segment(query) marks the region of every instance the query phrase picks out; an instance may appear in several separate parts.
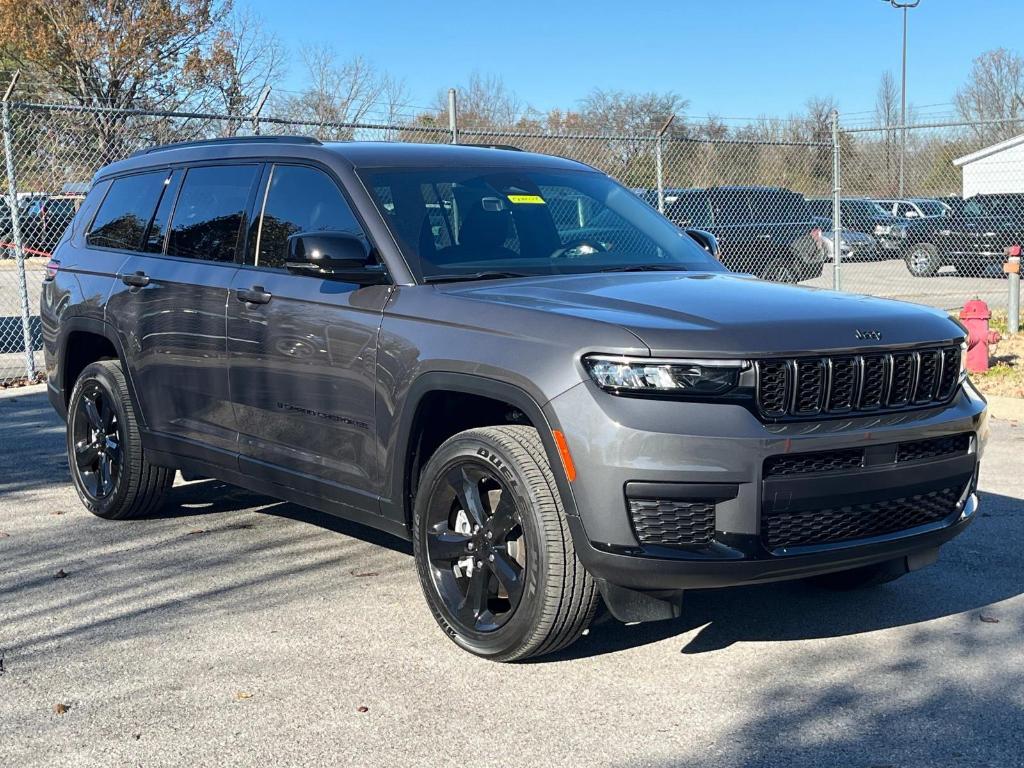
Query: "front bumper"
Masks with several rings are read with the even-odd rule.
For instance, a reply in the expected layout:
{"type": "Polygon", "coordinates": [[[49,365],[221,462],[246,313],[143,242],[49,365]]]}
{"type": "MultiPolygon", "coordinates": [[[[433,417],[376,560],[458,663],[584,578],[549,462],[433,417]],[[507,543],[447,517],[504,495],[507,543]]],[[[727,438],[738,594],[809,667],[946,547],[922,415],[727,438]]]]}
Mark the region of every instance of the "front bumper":
{"type": "Polygon", "coordinates": [[[617,397],[585,382],[547,404],[553,420],[565,433],[577,471],[569,520],[578,556],[593,576],[630,589],[653,590],[717,587],[805,577],[905,557],[934,548],[960,533],[974,518],[978,506],[975,491],[978,464],[988,433],[986,402],[968,384],[944,407],[873,416],[784,424],[763,424],[742,406],[617,397]],[[939,519],[917,520],[908,528],[793,546],[776,546],[764,521],[789,505],[812,517],[816,502],[827,502],[833,518],[847,508],[860,508],[879,499],[916,499],[940,485],[955,487],[957,504],[939,519]],[[701,545],[672,546],[641,544],[627,505],[627,488],[635,488],[642,483],[648,497],[653,489],[715,489],[713,535],[701,545]],[[765,460],[774,456],[862,448],[882,457],[874,466],[785,478],[765,477],[765,460]],[[888,446],[967,433],[972,435],[969,453],[897,464],[884,462],[888,446]]]}

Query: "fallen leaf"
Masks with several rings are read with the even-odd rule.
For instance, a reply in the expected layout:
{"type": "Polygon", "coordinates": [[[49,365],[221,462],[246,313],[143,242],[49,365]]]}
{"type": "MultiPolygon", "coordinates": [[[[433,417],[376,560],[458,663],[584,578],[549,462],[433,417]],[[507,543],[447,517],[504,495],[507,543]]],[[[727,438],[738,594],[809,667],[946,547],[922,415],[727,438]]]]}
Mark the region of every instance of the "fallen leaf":
{"type": "Polygon", "coordinates": [[[369,711],[369,708],[365,706],[361,706],[357,707],[357,712],[361,713],[365,713],[369,711]]]}
{"type": "Polygon", "coordinates": [[[195,529],[190,531],[189,531],[187,535],[195,535],[202,534],[206,533],[205,529],[195,529]]]}
{"type": "Polygon", "coordinates": [[[50,514],[54,516],[58,516],[66,514],[66,510],[56,510],[50,513],[50,514]]]}
{"type": "Polygon", "coordinates": [[[58,715],[62,715],[68,712],[70,708],[69,706],[62,703],[56,703],[53,708],[54,712],[58,715]]]}
{"type": "Polygon", "coordinates": [[[59,569],[54,575],[54,579],[62,579],[67,577],[68,575],[63,569],[59,569]]]}
{"type": "Polygon", "coordinates": [[[235,697],[238,700],[244,700],[252,698],[253,694],[249,692],[243,691],[236,692],[235,697]]]}
{"type": "Polygon", "coordinates": [[[370,571],[366,572],[362,572],[350,571],[350,574],[358,578],[369,577],[375,576],[379,575],[378,572],[370,571]]]}
{"type": "Polygon", "coordinates": [[[0,531],[0,539],[9,537],[8,533],[4,531],[0,531]]]}
{"type": "Polygon", "coordinates": [[[995,624],[1001,622],[998,618],[988,615],[984,614],[980,614],[979,618],[982,622],[995,624]]]}

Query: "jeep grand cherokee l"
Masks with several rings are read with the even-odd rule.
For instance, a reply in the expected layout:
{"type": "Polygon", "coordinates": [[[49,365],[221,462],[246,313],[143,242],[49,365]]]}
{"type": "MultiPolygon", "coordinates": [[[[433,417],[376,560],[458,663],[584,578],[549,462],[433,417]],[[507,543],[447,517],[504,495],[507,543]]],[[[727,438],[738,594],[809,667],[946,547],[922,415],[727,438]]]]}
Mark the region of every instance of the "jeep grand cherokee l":
{"type": "Polygon", "coordinates": [[[178,471],[216,478],[411,538],[420,582],[436,622],[457,645],[484,657],[508,661],[556,651],[580,637],[602,599],[615,618],[637,621],[679,616],[684,590],[801,578],[841,587],[879,583],[925,565],[975,518],[977,465],[988,433],[985,403],[964,377],[964,329],[941,312],[913,305],[774,283],[730,273],[677,227],[607,175],[570,160],[501,149],[385,143],[322,143],[305,138],[259,137],[160,147],[103,168],[49,265],[41,301],[50,399],[65,420],[72,480],[85,507],[103,518],[122,519],[153,514],[178,471]]]}

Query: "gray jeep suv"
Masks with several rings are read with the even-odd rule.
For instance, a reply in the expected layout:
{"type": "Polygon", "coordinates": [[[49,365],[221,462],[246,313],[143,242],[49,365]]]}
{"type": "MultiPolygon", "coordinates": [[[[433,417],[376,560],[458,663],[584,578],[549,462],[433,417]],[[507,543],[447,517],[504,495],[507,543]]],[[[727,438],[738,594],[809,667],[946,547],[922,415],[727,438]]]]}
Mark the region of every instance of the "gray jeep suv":
{"type": "Polygon", "coordinates": [[[682,231],[608,176],[573,161],[499,148],[375,143],[322,143],[309,138],[253,137],[158,147],[103,168],[49,265],[41,302],[50,398],[65,419],[72,479],[85,507],[101,517],[119,519],[152,515],[176,477],[213,477],[412,539],[422,590],[438,623],[453,641],[473,653],[505,662],[555,651],[578,639],[602,601],[622,621],[678,617],[684,590],[801,578],[840,588],[880,583],[932,562],[941,546],[975,518],[978,462],[987,435],[986,404],[964,376],[964,330],[944,313],[907,304],[777,284],[729,272],[682,231]]]}

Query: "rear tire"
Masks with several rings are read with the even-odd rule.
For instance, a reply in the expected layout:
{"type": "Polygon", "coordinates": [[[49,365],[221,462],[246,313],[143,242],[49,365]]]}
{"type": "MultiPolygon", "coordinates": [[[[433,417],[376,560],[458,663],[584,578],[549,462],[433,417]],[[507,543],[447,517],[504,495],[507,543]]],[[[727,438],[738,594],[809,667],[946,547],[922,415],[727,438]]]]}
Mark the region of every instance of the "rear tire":
{"type": "Polygon", "coordinates": [[[539,434],[531,427],[514,425],[467,430],[452,437],[437,450],[423,469],[416,496],[413,528],[416,565],[427,603],[437,623],[453,642],[473,654],[496,661],[511,662],[558,651],[578,639],[591,621],[600,600],[594,580],[577,559],[561,501],[539,434]]]}
{"type": "Polygon", "coordinates": [[[907,571],[904,558],[888,561],[850,570],[825,574],[808,579],[809,583],[822,588],[837,591],[848,591],[873,587],[893,581],[906,575],[907,571]]]}
{"type": "Polygon", "coordinates": [[[122,520],[149,514],[159,506],[175,478],[175,470],[150,464],[146,457],[126,379],[119,361],[105,360],[90,364],[81,373],[75,384],[68,407],[67,446],[70,471],[77,492],[85,507],[97,516],[107,519],[122,520]]]}

